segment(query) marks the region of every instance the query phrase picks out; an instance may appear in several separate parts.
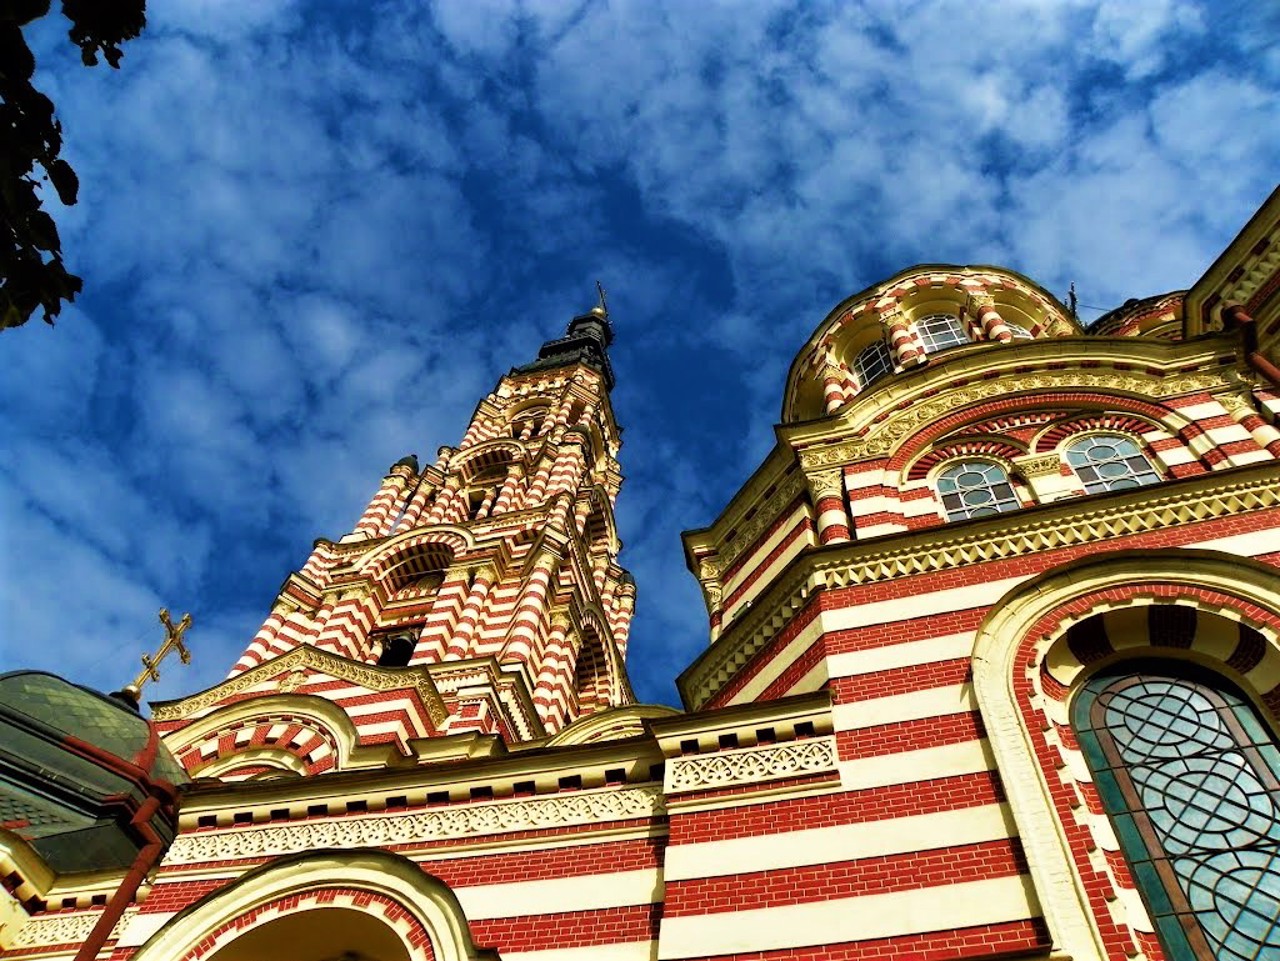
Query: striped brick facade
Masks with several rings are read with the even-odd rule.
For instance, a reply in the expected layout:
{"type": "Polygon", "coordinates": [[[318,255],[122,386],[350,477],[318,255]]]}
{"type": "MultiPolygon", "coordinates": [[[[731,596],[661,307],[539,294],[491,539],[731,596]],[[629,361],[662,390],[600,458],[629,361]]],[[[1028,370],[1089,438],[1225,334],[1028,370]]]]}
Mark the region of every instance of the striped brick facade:
{"type": "MultiPolygon", "coordinates": [[[[1128,305],[1087,331],[1036,284],[999,268],[924,267],[905,272],[840,304],[800,350],[787,382],[777,445],[711,526],[685,534],[686,558],[707,599],[710,644],[677,680],[686,709],[632,704],[623,666],[635,590],[616,563],[617,430],[609,408],[607,368],[549,362],[514,371],[480,405],[460,444],[423,471],[407,460],[392,468],[350,536],[319,542],[223,685],[155,710],[168,744],[197,782],[184,796],[178,837],[99,957],[130,961],[235,961],[287,949],[292,956],[509,961],[832,961],[836,959],[1166,961],[1167,955],[1072,726],[1069,707],[1085,679],[1133,660],[1179,662],[1236,684],[1275,735],[1280,701],[1280,384],[1273,378],[1280,297],[1259,264],[1278,270],[1269,238],[1280,229],[1280,200],[1274,199],[1191,290],[1128,305]],[[1000,512],[957,518],[939,488],[941,472],[964,460],[996,466],[1009,485],[1000,512]],[[1070,451],[1097,436],[1123,440],[1147,465],[1140,484],[1091,492],[1070,451]],[[949,312],[971,342],[930,353],[912,323],[949,312]],[[878,337],[890,347],[894,371],[862,385],[851,360],[878,337]],[[413,645],[402,667],[375,663],[407,631],[413,645]]],[[[69,958],[100,910],[101,892],[89,888],[39,900],[14,869],[32,916],[5,957],[69,958]]]]}

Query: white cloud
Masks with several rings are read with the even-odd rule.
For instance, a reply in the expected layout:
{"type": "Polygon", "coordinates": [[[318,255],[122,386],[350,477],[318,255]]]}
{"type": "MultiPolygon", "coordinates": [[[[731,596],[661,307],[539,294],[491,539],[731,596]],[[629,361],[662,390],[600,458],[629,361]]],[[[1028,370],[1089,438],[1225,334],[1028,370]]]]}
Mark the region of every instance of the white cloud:
{"type": "Polygon", "coordinates": [[[8,574],[0,633],[25,632],[41,650],[67,645],[67,669],[108,684],[99,649],[151,634],[155,606],[189,604],[206,632],[198,683],[216,680],[249,640],[285,572],[303,562],[312,537],[343,534],[394,459],[456,442],[477,399],[591,299],[591,281],[605,280],[617,323],[618,416],[627,429],[620,520],[641,588],[632,660],[647,692],[670,697],[668,679],[705,644],[705,612],[681,560],[678,530],[708,523],[767,450],[790,357],[836,301],[914,261],[1002,261],[1058,292],[1075,279],[1086,302],[1102,305],[1191,283],[1272,186],[1280,156],[1279,61],[1258,43],[1260,12],[1213,18],[1213,47],[1204,36],[1212,8],[1183,1],[856,5],[612,2],[335,5],[187,0],[158,6],[119,70],[84,71],[66,40],[42,30],[37,47],[84,185],[81,205],[59,216],[70,266],[86,275],[86,293],[52,334],[36,326],[3,334],[7,376],[0,381],[8,574]],[[84,581],[71,632],[58,629],[63,569],[84,581]]]}

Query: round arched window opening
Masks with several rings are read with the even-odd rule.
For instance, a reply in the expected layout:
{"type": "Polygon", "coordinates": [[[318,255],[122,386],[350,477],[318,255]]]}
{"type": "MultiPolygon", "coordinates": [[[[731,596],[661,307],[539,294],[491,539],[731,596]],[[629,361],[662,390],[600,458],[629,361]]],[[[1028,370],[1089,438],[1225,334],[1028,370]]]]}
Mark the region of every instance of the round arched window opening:
{"type": "Polygon", "coordinates": [[[1066,456],[1068,462],[1083,482],[1087,493],[1095,493],[1133,488],[1160,481],[1160,476],[1134,441],[1120,434],[1092,434],[1073,442],[1067,447],[1066,456]]]}
{"type": "Polygon", "coordinates": [[[1165,951],[1172,961],[1253,961],[1280,956],[1280,749],[1249,700],[1226,679],[1178,662],[1134,661],[1095,676],[1084,685],[1072,704],[1072,723],[1096,787],[1165,951]]]}
{"type": "Polygon", "coordinates": [[[953,314],[935,313],[917,319],[913,326],[927,352],[932,353],[952,347],[968,344],[970,341],[959,318],[953,314]]]}
{"type": "Polygon", "coordinates": [[[1021,505],[1004,468],[995,462],[980,460],[963,460],[948,466],[938,474],[935,483],[948,520],[960,520],[991,515],[1002,512],[1018,509],[1021,505]]]}

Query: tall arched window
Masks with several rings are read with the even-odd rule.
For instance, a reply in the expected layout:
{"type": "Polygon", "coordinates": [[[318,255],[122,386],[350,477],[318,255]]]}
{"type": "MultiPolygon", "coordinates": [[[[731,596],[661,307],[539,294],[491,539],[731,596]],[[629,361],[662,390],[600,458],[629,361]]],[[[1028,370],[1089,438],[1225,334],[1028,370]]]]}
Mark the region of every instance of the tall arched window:
{"type": "Polygon", "coordinates": [[[1072,705],[1072,722],[1098,792],[1170,961],[1255,961],[1280,957],[1280,751],[1251,705],[1235,687],[1216,675],[1195,675],[1175,662],[1129,662],[1120,673],[1103,673],[1087,681],[1072,705]]]}
{"type": "Polygon", "coordinates": [[[924,345],[927,352],[931,353],[951,347],[970,343],[958,316],[940,313],[927,315],[914,321],[914,329],[924,345]]]}
{"type": "Polygon", "coordinates": [[[854,361],[854,368],[860,387],[865,387],[881,377],[891,373],[893,369],[893,362],[888,345],[883,341],[875,341],[859,352],[854,361]]]}
{"type": "Polygon", "coordinates": [[[959,520],[1018,509],[1021,505],[1005,471],[1000,465],[990,461],[964,460],[947,467],[937,475],[936,486],[949,520],[959,520]]]}
{"type": "Polygon", "coordinates": [[[1067,460],[1083,482],[1088,494],[1136,487],[1159,481],[1160,476],[1133,440],[1118,434],[1093,434],[1071,443],[1066,450],[1067,460]]]}

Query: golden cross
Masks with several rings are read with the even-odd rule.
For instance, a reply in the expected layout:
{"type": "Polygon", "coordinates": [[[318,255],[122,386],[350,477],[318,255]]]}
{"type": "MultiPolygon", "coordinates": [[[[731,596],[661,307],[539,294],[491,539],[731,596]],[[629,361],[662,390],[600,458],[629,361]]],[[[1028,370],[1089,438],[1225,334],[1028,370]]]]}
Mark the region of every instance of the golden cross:
{"type": "Polygon", "coordinates": [[[191,660],[190,652],[183,643],[183,635],[192,623],[191,615],[187,612],[176,625],[172,622],[168,608],[162,608],[159,612],[159,618],[166,631],[165,641],[154,656],[144,653],[141,657],[144,668],[135,679],[130,687],[136,694],[140,694],[143,685],[148,681],[158,681],[160,677],[158,666],[171,651],[177,650],[182,664],[189,664],[191,660]]]}

